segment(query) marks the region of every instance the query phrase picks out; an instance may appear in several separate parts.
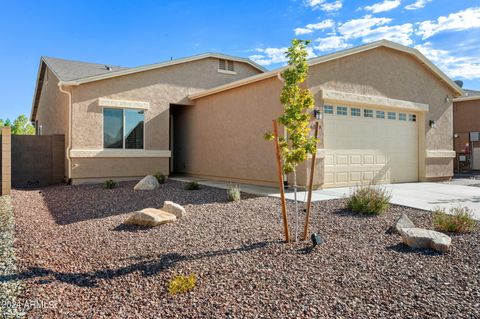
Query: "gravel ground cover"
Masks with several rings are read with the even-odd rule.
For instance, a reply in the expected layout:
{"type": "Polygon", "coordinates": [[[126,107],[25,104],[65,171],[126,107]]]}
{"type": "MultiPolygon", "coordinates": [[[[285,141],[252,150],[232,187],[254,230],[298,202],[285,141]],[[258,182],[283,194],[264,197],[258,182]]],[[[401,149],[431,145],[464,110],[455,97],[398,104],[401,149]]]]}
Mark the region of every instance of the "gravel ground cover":
{"type": "Polygon", "coordinates": [[[27,316],[46,318],[282,318],[426,318],[480,318],[480,232],[453,237],[453,250],[443,255],[428,251],[412,250],[401,244],[399,236],[386,234],[387,230],[402,213],[407,213],[417,226],[431,227],[431,216],[427,212],[394,205],[382,217],[359,217],[346,210],[344,199],[314,203],[312,227],[323,235],[327,243],[312,250],[307,243],[282,244],[282,225],[279,219],[280,204],[277,198],[250,197],[238,202],[227,202],[227,191],[203,186],[199,191],[184,191],[182,183],[170,180],[156,191],[133,192],[133,183],[120,183],[116,189],[106,191],[99,186],[58,186],[39,189],[12,191],[16,221],[16,245],[20,275],[2,276],[3,281],[22,279],[26,284],[23,300],[36,301],[39,306],[33,307],[27,316]],[[120,226],[129,211],[146,207],[161,207],[164,200],[172,200],[184,205],[189,216],[175,223],[148,229],[120,226]],[[177,274],[193,274],[197,276],[197,287],[189,293],[171,296],[167,291],[168,281],[177,274]]]}
{"type": "MultiPolygon", "coordinates": [[[[14,228],[14,222],[13,209],[10,196],[1,196],[0,199],[0,278],[3,278],[17,275],[16,258],[15,253],[13,232],[14,228]]],[[[21,318],[24,314],[24,307],[17,299],[22,289],[22,281],[17,279],[18,280],[0,280],[0,318],[21,318]]]]}

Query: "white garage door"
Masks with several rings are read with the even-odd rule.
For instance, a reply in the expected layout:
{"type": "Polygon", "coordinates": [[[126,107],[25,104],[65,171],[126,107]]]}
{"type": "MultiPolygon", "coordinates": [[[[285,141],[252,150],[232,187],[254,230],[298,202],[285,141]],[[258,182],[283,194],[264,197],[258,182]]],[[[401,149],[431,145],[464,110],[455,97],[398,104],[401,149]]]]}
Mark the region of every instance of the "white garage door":
{"type": "Polygon", "coordinates": [[[401,112],[369,108],[325,105],[324,110],[325,179],[324,187],[354,186],[371,182],[378,183],[389,183],[418,181],[418,127],[415,113],[401,112]]]}

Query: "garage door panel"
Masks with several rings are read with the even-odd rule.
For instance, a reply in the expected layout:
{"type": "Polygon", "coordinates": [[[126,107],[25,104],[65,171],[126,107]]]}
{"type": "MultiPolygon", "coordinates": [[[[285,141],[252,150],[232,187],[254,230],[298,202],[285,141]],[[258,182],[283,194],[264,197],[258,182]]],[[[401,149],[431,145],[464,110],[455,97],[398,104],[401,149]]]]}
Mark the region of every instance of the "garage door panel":
{"type": "Polygon", "coordinates": [[[399,121],[397,112],[397,120],[370,118],[363,117],[363,109],[360,117],[350,116],[350,107],[347,116],[326,114],[324,118],[325,169],[325,182],[324,187],[332,187],[351,186],[361,183],[372,182],[381,183],[418,181],[418,127],[417,122],[409,121],[399,121]]]}

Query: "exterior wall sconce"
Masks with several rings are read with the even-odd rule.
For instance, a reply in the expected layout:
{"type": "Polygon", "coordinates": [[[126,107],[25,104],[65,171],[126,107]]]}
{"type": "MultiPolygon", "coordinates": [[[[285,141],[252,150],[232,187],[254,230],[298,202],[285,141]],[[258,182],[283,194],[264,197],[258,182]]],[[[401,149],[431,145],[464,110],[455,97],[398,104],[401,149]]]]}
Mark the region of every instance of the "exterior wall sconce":
{"type": "Polygon", "coordinates": [[[429,126],[432,128],[436,128],[437,124],[436,121],[432,120],[429,121],[429,126]]]}
{"type": "Polygon", "coordinates": [[[314,109],[313,112],[313,116],[314,116],[316,120],[321,120],[322,118],[322,112],[318,109],[314,109]]]}
{"type": "Polygon", "coordinates": [[[454,138],[459,138],[459,134],[457,133],[455,133],[454,136],[454,138]]]}
{"type": "Polygon", "coordinates": [[[445,103],[447,103],[451,102],[451,98],[447,95],[445,98],[445,103]]]}

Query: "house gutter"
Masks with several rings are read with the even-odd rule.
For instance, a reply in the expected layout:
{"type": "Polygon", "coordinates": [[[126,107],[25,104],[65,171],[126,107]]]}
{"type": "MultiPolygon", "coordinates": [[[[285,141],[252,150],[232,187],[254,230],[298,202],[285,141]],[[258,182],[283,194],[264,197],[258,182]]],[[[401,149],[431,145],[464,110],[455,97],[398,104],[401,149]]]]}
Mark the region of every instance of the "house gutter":
{"type": "Polygon", "coordinates": [[[71,176],[71,169],[72,169],[70,153],[72,145],[72,95],[71,91],[65,90],[63,85],[61,81],[58,84],[60,92],[67,94],[68,98],[68,138],[66,152],[67,166],[68,164],[67,175],[67,182],[70,182],[71,176]]]}

